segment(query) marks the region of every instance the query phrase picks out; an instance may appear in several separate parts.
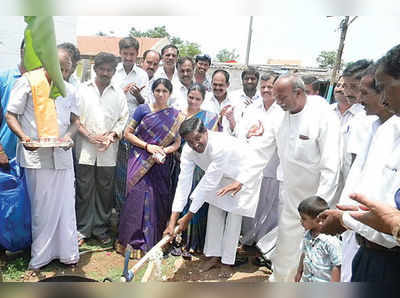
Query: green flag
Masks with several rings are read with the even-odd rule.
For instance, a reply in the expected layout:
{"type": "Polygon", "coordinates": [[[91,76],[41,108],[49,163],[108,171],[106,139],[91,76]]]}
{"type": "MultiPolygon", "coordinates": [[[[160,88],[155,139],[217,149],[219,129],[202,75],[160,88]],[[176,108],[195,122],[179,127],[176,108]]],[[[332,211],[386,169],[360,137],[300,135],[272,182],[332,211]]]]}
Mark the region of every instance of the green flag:
{"type": "Polygon", "coordinates": [[[54,99],[58,96],[66,96],[66,91],[64,82],[60,67],[57,48],[56,45],[56,40],[53,20],[51,16],[25,16],[25,21],[27,24],[24,34],[25,39],[24,58],[24,65],[27,71],[30,71],[41,67],[45,68],[52,81],[50,93],[50,98],[54,99]]]}

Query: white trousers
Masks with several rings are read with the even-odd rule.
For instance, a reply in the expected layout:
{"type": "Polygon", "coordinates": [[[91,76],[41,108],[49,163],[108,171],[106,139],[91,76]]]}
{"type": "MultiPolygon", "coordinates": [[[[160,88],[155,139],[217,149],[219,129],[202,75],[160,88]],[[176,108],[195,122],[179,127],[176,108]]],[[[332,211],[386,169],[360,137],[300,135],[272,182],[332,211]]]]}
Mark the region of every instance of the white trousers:
{"type": "Polygon", "coordinates": [[[242,216],[230,213],[223,210],[210,204],[209,206],[204,251],[205,256],[210,257],[221,257],[221,263],[229,265],[233,265],[235,262],[236,253],[239,241],[242,220],[242,216]]]}
{"type": "Polygon", "coordinates": [[[62,170],[46,169],[29,169],[25,168],[26,179],[28,191],[31,203],[32,227],[32,236],[31,259],[29,265],[29,269],[38,269],[51,262],[52,260],[57,259],[66,264],[73,264],[78,262],[79,258],[79,253],[75,209],[75,200],[74,173],[73,169],[62,170]]]}
{"type": "Polygon", "coordinates": [[[283,187],[280,188],[280,199],[283,205],[278,224],[278,234],[275,251],[271,258],[273,266],[273,274],[270,276],[269,281],[276,282],[294,282],[294,278],[297,270],[301,253],[301,247],[304,236],[304,230],[300,223],[300,217],[297,210],[297,203],[290,199],[283,187]]]}
{"type": "Polygon", "coordinates": [[[352,263],[353,259],[359,248],[359,246],[357,242],[355,237],[356,233],[354,231],[348,230],[342,234],[342,254],[341,277],[341,282],[351,282],[352,270],[352,263]]]}

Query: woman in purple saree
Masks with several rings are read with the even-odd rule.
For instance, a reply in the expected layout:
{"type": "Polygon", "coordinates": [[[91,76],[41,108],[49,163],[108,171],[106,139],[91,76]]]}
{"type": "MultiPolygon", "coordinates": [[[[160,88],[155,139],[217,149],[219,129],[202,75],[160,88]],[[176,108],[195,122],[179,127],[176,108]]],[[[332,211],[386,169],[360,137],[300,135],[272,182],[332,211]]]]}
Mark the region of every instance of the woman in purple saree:
{"type": "Polygon", "coordinates": [[[178,149],[181,141],[178,132],[180,125],[185,118],[182,113],[166,105],[172,90],[172,83],[166,79],[157,79],[152,86],[152,90],[156,99],[155,103],[150,105],[146,104],[141,105],[135,110],[132,121],[125,131],[125,137],[133,146],[129,156],[127,168],[127,185],[126,192],[127,198],[122,210],[119,228],[119,247],[117,244],[117,251],[122,252],[129,243],[135,251],[134,256],[139,257],[141,253],[149,251],[161,238],[169,218],[173,199],[170,194],[170,164],[172,160],[172,153],[178,149]],[[164,163],[152,157],[155,155],[166,155],[164,163]]]}

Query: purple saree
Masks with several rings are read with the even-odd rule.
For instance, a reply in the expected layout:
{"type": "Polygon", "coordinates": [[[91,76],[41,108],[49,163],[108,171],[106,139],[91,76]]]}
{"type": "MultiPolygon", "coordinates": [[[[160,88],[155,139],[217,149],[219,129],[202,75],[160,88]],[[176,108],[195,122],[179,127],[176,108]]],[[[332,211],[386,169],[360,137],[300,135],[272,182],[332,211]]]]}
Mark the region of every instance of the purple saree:
{"type": "MultiPolygon", "coordinates": [[[[149,250],[162,238],[162,234],[169,219],[173,199],[170,194],[170,172],[171,156],[169,153],[164,164],[158,164],[154,162],[150,154],[143,149],[133,146],[129,156],[127,168],[127,198],[122,210],[119,229],[119,242],[125,247],[128,243],[135,249],[139,249],[146,253],[149,250]]],[[[173,108],[169,108],[156,112],[151,112],[148,105],[141,105],[135,112],[131,123],[136,129],[135,135],[145,142],[165,147],[173,143],[178,133],[178,130],[184,118],[183,114],[173,108]]]]}

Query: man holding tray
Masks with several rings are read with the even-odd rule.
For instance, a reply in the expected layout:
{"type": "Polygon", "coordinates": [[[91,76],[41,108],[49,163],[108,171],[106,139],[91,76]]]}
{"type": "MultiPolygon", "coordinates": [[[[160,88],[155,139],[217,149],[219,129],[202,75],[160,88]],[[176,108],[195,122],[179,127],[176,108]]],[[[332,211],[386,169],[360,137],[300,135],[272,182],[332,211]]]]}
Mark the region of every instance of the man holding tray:
{"type": "MultiPolygon", "coordinates": [[[[75,210],[75,195],[73,162],[71,148],[72,144],[71,135],[79,125],[79,112],[73,86],[65,82],[67,93],[65,97],[58,96],[55,100],[48,98],[50,88],[49,83],[50,79],[45,69],[41,68],[26,73],[17,81],[11,93],[6,116],[8,125],[18,137],[20,141],[17,146],[17,159],[21,167],[25,168],[27,187],[31,202],[32,226],[32,238],[31,259],[29,265],[31,269],[36,270],[48,264],[54,259],[58,259],[65,264],[76,264],[79,259],[75,210]],[[49,131],[53,130],[58,132],[58,137],[43,134],[43,129],[49,131]],[[47,128],[39,127],[38,123],[47,123],[47,128]],[[56,123],[46,121],[52,117],[56,119],[56,123]],[[48,109],[43,109],[43,102],[46,102],[48,109]]],[[[58,49],[58,55],[63,75],[68,74],[72,64],[68,54],[64,49],[58,49]]]]}

